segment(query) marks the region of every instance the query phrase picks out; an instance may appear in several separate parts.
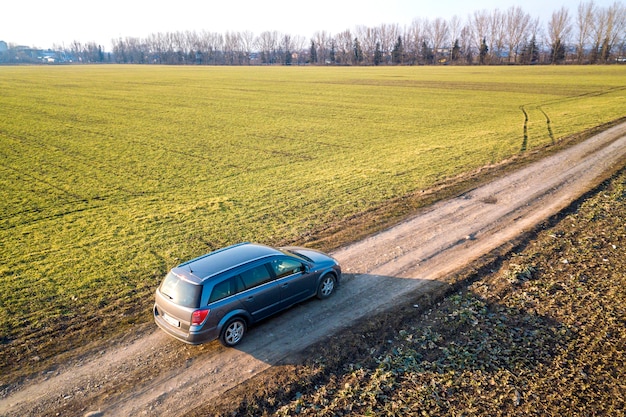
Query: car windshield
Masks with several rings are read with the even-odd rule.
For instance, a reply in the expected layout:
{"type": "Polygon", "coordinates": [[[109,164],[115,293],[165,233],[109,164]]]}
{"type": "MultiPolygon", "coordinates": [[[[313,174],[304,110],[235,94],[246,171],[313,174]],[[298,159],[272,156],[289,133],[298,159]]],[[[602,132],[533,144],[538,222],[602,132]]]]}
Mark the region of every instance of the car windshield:
{"type": "Polygon", "coordinates": [[[202,286],[193,284],[182,279],[174,273],[170,271],[165,278],[160,288],[161,293],[172,300],[176,304],[186,307],[196,308],[199,307],[202,286]]]}
{"type": "Polygon", "coordinates": [[[282,247],[282,251],[287,254],[300,258],[312,263],[314,261],[313,260],[306,256],[291,249],[283,248],[282,247]]]}

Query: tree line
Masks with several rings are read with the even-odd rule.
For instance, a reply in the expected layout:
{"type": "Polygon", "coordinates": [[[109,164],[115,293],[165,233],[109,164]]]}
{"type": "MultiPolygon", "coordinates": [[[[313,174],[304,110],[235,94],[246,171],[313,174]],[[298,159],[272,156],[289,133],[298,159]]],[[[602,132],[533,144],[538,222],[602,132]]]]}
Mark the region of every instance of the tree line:
{"type": "Polygon", "coordinates": [[[406,28],[396,24],[382,24],[376,27],[360,26],[333,35],[326,31],[318,31],[310,39],[272,31],[266,31],[257,36],[250,31],[218,33],[205,31],[156,33],[143,38],[129,37],[112,40],[112,52],[104,54],[102,47],[93,43],[74,42],[68,47],[53,48],[80,62],[108,62],[142,64],[265,65],[411,65],[466,64],[496,65],[511,64],[554,64],[565,63],[588,64],[626,62],[626,7],[619,1],[608,7],[599,7],[592,1],[580,3],[574,12],[565,7],[553,12],[545,25],[516,5],[506,10],[475,11],[464,19],[458,17],[429,19],[417,18],[406,28]]]}

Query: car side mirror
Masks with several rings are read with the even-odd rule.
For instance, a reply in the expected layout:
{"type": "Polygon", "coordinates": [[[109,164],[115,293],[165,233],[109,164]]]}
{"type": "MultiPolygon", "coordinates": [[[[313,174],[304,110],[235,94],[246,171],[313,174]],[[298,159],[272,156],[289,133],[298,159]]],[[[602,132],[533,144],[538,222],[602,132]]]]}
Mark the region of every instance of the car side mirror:
{"type": "Polygon", "coordinates": [[[301,271],[304,273],[308,273],[310,270],[309,266],[305,264],[302,264],[301,271]]]}

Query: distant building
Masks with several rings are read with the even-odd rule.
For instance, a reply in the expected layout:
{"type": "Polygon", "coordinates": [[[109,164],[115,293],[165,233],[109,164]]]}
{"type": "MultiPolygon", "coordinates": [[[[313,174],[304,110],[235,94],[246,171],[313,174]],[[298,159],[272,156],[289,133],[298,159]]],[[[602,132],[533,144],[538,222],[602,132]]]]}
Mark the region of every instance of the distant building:
{"type": "Polygon", "coordinates": [[[48,51],[39,51],[39,53],[37,59],[42,62],[45,63],[55,63],[57,60],[57,52],[50,50],[46,50],[48,51]]]}
{"type": "Polygon", "coordinates": [[[6,52],[8,50],[8,46],[6,42],[4,41],[0,41],[0,53],[2,52],[6,52]]]}

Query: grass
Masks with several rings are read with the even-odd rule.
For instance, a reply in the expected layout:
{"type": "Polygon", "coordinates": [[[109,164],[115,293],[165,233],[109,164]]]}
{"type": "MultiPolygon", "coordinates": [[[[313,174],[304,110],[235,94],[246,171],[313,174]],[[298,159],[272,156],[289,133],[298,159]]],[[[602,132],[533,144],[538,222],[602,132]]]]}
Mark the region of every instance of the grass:
{"type": "Polygon", "coordinates": [[[201,405],[188,415],[323,416],[357,415],[384,416],[514,416],[606,416],[624,415],[626,408],[626,309],[626,260],[623,255],[626,238],[626,173],[625,169],[537,231],[508,256],[467,277],[470,283],[421,310],[410,306],[402,306],[329,338],[303,354],[304,364],[276,367],[228,393],[224,398],[201,405]]]}
{"type": "Polygon", "coordinates": [[[167,269],[184,260],[234,242],[249,240],[272,244],[283,243],[313,244],[328,250],[347,240],[320,239],[330,225],[340,225],[364,213],[386,208],[386,204],[482,166],[497,163],[528,150],[538,150],[564,137],[624,117],[626,76],[621,67],[462,68],[259,68],[111,66],[71,66],[67,67],[0,67],[0,141],[2,201],[0,205],[0,333],[1,337],[0,366],[1,373],[24,372],[64,351],[127,329],[135,323],[149,321],[152,294],[167,269]],[[523,108],[528,116],[525,134],[523,108]]]}

